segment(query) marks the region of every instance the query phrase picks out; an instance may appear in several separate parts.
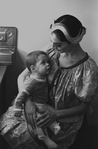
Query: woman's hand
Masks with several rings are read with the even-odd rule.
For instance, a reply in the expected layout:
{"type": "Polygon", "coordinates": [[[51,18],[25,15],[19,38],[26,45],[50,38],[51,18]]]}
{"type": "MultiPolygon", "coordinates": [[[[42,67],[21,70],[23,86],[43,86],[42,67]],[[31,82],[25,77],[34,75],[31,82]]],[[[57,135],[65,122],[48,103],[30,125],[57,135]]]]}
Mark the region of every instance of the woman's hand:
{"type": "Polygon", "coordinates": [[[26,119],[28,124],[30,124],[33,129],[36,128],[36,107],[34,103],[30,100],[30,97],[29,97],[26,102],[25,105],[25,110],[24,108],[25,112],[26,119]]]}
{"type": "Polygon", "coordinates": [[[44,108],[44,112],[43,112],[38,109],[37,110],[38,113],[41,113],[41,116],[40,117],[36,119],[37,123],[37,126],[46,128],[47,127],[54,122],[57,118],[56,112],[54,108],[53,108],[48,105],[47,105],[45,109],[44,108]]]}

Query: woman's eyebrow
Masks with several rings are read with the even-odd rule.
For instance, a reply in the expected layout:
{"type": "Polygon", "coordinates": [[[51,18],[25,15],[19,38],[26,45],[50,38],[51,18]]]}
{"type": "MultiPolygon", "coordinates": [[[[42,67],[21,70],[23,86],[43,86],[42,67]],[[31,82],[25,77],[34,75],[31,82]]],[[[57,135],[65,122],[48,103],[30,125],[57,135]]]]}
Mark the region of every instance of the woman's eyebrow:
{"type": "Polygon", "coordinates": [[[61,43],[53,43],[56,45],[61,45],[61,43]]]}
{"type": "Polygon", "coordinates": [[[61,44],[61,42],[54,42],[50,39],[51,42],[55,44],[61,44]]]}
{"type": "Polygon", "coordinates": [[[59,45],[63,43],[55,42],[53,42],[53,44],[59,44],[59,45]]]}

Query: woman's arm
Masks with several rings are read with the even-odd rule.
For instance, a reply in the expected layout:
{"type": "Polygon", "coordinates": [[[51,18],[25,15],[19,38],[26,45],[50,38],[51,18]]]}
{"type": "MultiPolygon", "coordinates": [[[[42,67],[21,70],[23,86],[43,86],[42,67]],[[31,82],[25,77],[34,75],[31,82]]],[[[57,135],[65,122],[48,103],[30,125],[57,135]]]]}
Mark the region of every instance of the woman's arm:
{"type": "Polygon", "coordinates": [[[79,105],[68,109],[56,111],[57,118],[65,118],[63,117],[67,118],[65,117],[69,118],[68,117],[78,116],[83,114],[86,113],[87,109],[88,111],[89,103],[83,102],[82,101],[80,105],[79,105]]]}
{"type": "Polygon", "coordinates": [[[54,121],[61,118],[66,118],[76,116],[78,116],[85,113],[87,110],[89,106],[89,103],[85,103],[83,102],[78,106],[76,106],[68,109],[60,110],[55,110],[51,108],[49,108],[45,109],[45,111],[40,118],[37,119],[37,125],[40,127],[47,127],[54,121]]]}

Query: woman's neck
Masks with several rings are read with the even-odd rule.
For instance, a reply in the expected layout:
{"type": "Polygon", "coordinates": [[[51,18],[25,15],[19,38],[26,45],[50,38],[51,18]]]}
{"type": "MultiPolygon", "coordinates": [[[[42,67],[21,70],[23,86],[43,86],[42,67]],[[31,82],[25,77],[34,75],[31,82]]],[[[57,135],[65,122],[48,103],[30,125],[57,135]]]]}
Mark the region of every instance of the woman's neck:
{"type": "Polygon", "coordinates": [[[68,67],[73,65],[85,57],[86,53],[84,52],[79,44],[75,45],[74,46],[72,45],[69,50],[68,52],[62,53],[61,54],[59,60],[61,68],[62,67],[68,67]]]}
{"type": "Polygon", "coordinates": [[[67,57],[72,57],[70,58],[77,56],[75,57],[79,56],[79,58],[82,54],[83,56],[85,52],[83,51],[80,45],[81,44],[77,44],[75,45],[71,44],[67,51],[66,50],[64,54],[66,58],[67,57]]]}

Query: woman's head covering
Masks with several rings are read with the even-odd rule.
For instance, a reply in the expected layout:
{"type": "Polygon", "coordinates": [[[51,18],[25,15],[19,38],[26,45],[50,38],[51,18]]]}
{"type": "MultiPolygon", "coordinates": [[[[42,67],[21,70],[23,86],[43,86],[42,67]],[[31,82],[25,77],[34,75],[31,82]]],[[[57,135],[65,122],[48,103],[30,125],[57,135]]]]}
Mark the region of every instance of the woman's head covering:
{"type": "Polygon", "coordinates": [[[51,35],[54,31],[59,30],[63,33],[66,39],[71,43],[75,44],[79,43],[82,39],[86,32],[85,26],[84,28],[81,23],[78,19],[73,16],[69,15],[65,15],[60,17],[51,25],[50,29],[50,33],[51,35]]]}

